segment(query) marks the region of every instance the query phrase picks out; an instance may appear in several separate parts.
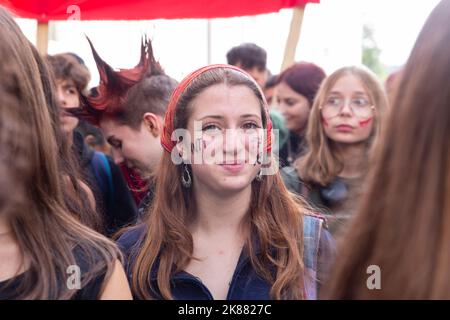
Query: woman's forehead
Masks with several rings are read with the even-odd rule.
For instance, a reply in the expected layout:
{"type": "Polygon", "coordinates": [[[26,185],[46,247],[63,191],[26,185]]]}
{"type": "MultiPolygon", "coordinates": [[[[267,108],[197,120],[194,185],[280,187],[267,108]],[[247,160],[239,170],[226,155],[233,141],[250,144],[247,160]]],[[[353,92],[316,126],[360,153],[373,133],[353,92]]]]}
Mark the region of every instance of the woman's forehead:
{"type": "Polygon", "coordinates": [[[345,74],[338,78],[335,83],[330,86],[328,94],[356,94],[365,95],[369,94],[369,93],[361,78],[355,75],[351,74],[345,74]]]}
{"type": "Polygon", "coordinates": [[[232,86],[221,84],[217,84],[209,87],[202,91],[191,103],[192,111],[192,115],[196,118],[200,118],[211,115],[236,116],[240,116],[248,114],[252,114],[261,117],[261,102],[251,89],[244,85],[232,86]]]}

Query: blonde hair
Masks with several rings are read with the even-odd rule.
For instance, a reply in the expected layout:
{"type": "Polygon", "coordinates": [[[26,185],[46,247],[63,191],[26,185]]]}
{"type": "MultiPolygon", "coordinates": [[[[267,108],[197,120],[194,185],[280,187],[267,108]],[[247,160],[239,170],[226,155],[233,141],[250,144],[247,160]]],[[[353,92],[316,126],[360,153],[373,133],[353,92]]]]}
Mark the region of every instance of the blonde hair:
{"type": "Polygon", "coordinates": [[[308,148],[307,153],[297,161],[296,166],[298,172],[303,181],[317,183],[321,185],[326,185],[332,181],[340,172],[343,168],[343,163],[339,156],[334,150],[333,142],[326,135],[322,123],[321,108],[328,96],[331,90],[338,80],[344,76],[349,75],[355,76],[359,79],[366,90],[371,102],[375,106],[374,126],[369,138],[366,141],[368,159],[371,146],[372,146],[382,130],[383,119],[386,115],[388,107],[388,101],[383,87],[374,74],[370,70],[360,67],[351,66],[341,68],[330,75],[322,82],[313,104],[308,122],[306,137],[308,148]]]}

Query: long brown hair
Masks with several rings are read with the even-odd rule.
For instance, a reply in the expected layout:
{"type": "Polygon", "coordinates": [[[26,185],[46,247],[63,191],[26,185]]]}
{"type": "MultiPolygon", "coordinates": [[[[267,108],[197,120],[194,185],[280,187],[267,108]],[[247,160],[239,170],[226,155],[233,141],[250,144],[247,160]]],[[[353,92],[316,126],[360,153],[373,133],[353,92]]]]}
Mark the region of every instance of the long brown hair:
{"type": "Polygon", "coordinates": [[[58,148],[58,160],[61,173],[64,178],[61,182],[63,183],[62,190],[65,203],[71,214],[79,220],[83,224],[98,232],[104,233],[104,222],[99,210],[101,208],[92,208],[90,204],[85,190],[81,187],[81,183],[89,184],[86,177],[84,176],[69,142],[67,140],[73,137],[61,133],[60,120],[59,116],[60,112],[55,94],[55,80],[54,75],[46,62],[34,46],[30,46],[37,64],[42,84],[47,106],[50,114],[52,127],[55,135],[58,148]]]}
{"type": "Polygon", "coordinates": [[[20,108],[18,98],[0,86],[0,216],[8,218],[8,216],[15,214],[15,212],[25,209],[23,205],[26,198],[26,192],[25,188],[26,184],[30,182],[31,165],[29,159],[29,144],[31,132],[28,128],[20,125],[20,120],[14,108],[20,108]],[[10,192],[12,184],[14,187],[14,192],[10,192]]]}
{"type": "Polygon", "coordinates": [[[118,257],[118,252],[113,244],[103,237],[82,225],[71,215],[66,207],[63,196],[56,139],[51,117],[44,94],[39,68],[34,57],[32,47],[7,11],[0,6],[0,62],[1,85],[5,91],[16,97],[19,105],[9,109],[14,112],[21,126],[31,131],[28,150],[30,167],[28,183],[25,185],[27,197],[24,204],[25,209],[17,212],[9,217],[8,222],[11,226],[13,236],[18,245],[27,269],[17,290],[19,299],[62,299],[71,297],[78,291],[69,289],[65,284],[67,268],[72,265],[78,265],[80,261],[74,256],[74,250],[79,250],[88,269],[82,276],[82,286],[101,273],[106,272],[107,280],[118,257]]]}
{"type": "MultiPolygon", "coordinates": [[[[304,299],[303,270],[303,208],[301,203],[296,201],[286,189],[279,174],[264,176],[262,181],[253,181],[251,200],[247,215],[250,232],[246,240],[246,246],[252,264],[260,276],[272,284],[270,295],[275,299],[304,299]],[[256,254],[252,236],[258,241],[262,254],[256,254]],[[269,270],[276,270],[274,274],[269,270]]],[[[166,299],[173,299],[170,289],[170,279],[173,274],[184,269],[193,257],[193,239],[187,227],[188,222],[194,218],[192,204],[193,198],[192,189],[183,188],[181,182],[182,168],[172,162],[170,153],[164,151],[156,180],[156,192],[153,205],[146,219],[148,232],[137,255],[133,270],[133,288],[138,297],[146,299],[154,298],[157,291],[166,299]],[[149,282],[149,274],[157,267],[157,288],[153,288],[149,282]]],[[[183,92],[175,107],[174,128],[185,128],[192,108],[191,101],[207,87],[218,84],[224,84],[228,86],[245,86],[251,89],[260,102],[262,109],[263,127],[267,126],[268,121],[263,110],[266,104],[262,95],[254,81],[238,72],[224,68],[216,68],[200,74],[183,92]]]]}
{"type": "Polygon", "coordinates": [[[446,27],[450,18],[450,0],[443,0],[433,10],[419,35],[405,68],[394,99],[393,110],[380,144],[376,148],[374,166],[370,174],[368,191],[362,201],[360,209],[352,224],[349,232],[343,240],[326,296],[333,299],[450,299],[450,293],[450,154],[450,92],[448,88],[450,76],[450,28],[446,27]],[[381,290],[369,290],[365,284],[369,275],[366,270],[372,264],[380,267],[381,290]]]}
{"type": "Polygon", "coordinates": [[[306,138],[308,149],[307,153],[297,161],[296,167],[300,177],[307,182],[313,182],[322,185],[326,185],[332,181],[343,169],[343,163],[332,142],[325,134],[322,122],[321,109],[330,91],[338,80],[345,75],[353,75],[359,79],[367,91],[371,103],[375,106],[374,127],[372,132],[369,138],[366,142],[367,152],[367,157],[369,158],[370,149],[381,130],[383,122],[388,105],[386,94],[381,84],[373,73],[360,67],[352,66],[341,68],[330,75],[322,82],[313,104],[308,123],[306,138]]]}

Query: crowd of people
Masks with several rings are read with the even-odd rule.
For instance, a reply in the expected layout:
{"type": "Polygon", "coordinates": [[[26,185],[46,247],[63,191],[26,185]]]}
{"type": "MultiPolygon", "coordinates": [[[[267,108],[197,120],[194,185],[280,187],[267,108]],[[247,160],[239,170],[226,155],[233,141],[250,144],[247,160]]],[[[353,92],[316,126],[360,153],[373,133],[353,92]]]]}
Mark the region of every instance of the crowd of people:
{"type": "Polygon", "coordinates": [[[267,51],[251,42],[233,47],[226,55],[227,64],[213,64],[193,71],[179,83],[164,72],[147,37],[142,37],[140,61],[133,69],[114,69],[98,53],[88,38],[101,82],[88,89],[91,74],[81,57],[71,53],[42,56],[27,39],[6,9],[0,9],[0,299],[229,299],[233,300],[302,299],[450,299],[450,252],[447,248],[450,233],[450,95],[446,84],[450,77],[450,0],[442,0],[429,16],[404,67],[383,84],[373,72],[363,66],[344,66],[328,75],[319,65],[301,61],[274,76],[267,68],[267,51]],[[370,287],[367,280],[372,266],[378,266],[382,286],[370,287]]]}

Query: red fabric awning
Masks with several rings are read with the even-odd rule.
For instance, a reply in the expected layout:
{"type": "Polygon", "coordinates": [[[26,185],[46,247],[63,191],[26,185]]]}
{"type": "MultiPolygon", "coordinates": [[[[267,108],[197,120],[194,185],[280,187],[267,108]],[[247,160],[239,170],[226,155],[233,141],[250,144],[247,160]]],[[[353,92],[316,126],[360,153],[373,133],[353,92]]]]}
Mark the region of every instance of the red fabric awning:
{"type": "Polygon", "coordinates": [[[253,15],[273,12],[277,12],[281,9],[299,6],[303,7],[308,3],[317,3],[321,0],[67,0],[40,0],[36,1],[22,0],[0,0],[0,4],[4,5],[19,17],[36,19],[43,23],[52,20],[68,20],[75,12],[69,6],[73,5],[78,6],[81,20],[135,20],[162,19],[195,18],[214,18],[253,15]]]}

